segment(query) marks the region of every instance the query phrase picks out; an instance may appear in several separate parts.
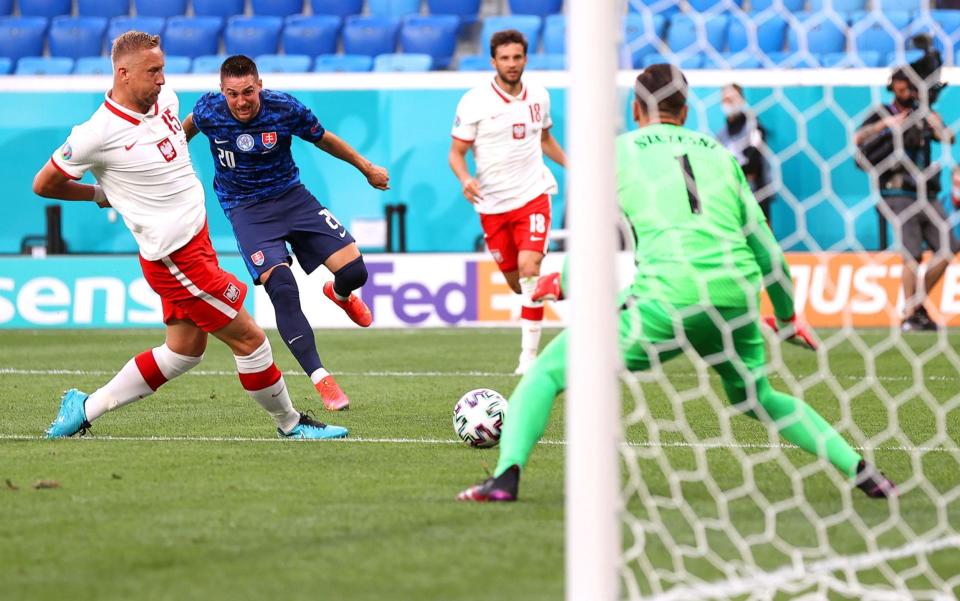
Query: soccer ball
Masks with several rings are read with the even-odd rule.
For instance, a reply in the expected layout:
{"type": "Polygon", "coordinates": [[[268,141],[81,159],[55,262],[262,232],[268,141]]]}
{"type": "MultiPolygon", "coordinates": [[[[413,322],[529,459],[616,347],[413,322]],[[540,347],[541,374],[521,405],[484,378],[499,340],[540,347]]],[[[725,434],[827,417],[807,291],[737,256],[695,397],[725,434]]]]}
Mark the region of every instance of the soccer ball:
{"type": "Polygon", "coordinates": [[[496,446],[499,442],[503,420],[507,409],[507,401],[501,394],[489,389],[481,388],[467,392],[457,402],[453,410],[453,426],[458,436],[471,447],[480,448],[487,448],[496,446]]]}

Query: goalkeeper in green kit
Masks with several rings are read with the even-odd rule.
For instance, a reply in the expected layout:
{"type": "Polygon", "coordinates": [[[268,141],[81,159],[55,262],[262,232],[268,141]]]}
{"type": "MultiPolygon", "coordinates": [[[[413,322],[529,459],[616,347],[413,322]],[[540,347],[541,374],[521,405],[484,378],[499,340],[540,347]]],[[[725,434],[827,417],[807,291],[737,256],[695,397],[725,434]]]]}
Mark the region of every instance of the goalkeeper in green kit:
{"type": "MultiPolygon", "coordinates": [[[[870,497],[889,497],[898,494],[894,484],[859,455],[821,416],[802,400],[774,390],[766,378],[764,340],[760,331],[759,292],[765,286],[777,317],[766,322],[788,341],[816,349],[814,337],[794,316],[793,289],[788,266],[735,158],[712,138],[683,127],[687,114],[687,81],[678,68],[659,63],[646,69],[637,77],[633,112],[640,129],[620,135],[617,140],[617,171],[619,204],[634,232],[636,273],[620,310],[619,347],[627,369],[637,371],[668,360],[684,352],[676,340],[680,332],[694,349],[721,377],[728,399],[750,416],[775,425],[783,438],[812,454],[826,458],[870,497]]],[[[457,499],[477,501],[514,501],[518,495],[520,473],[545,428],[555,398],[566,386],[567,331],[550,342],[513,391],[500,443],[500,456],[493,477],[460,493],[457,499]]],[[[561,298],[560,275],[542,276],[534,296],[544,300],[561,298]]]]}

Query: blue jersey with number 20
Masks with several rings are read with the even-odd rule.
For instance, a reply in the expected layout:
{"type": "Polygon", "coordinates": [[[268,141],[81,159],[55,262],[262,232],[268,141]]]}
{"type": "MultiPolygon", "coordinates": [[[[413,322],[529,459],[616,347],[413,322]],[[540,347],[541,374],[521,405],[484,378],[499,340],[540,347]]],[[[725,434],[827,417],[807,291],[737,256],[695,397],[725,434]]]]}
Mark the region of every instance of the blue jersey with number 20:
{"type": "Polygon", "coordinates": [[[230,112],[225,98],[221,93],[207,93],[198,100],[193,111],[194,124],[208,138],[216,170],[214,188],[222,208],[227,211],[242,205],[280,196],[300,182],[299,172],[291,153],[291,140],[294,135],[314,144],[323,137],[325,130],[311,110],[290,94],[264,89],[260,95],[261,109],[252,120],[246,123],[239,122],[230,112]]]}

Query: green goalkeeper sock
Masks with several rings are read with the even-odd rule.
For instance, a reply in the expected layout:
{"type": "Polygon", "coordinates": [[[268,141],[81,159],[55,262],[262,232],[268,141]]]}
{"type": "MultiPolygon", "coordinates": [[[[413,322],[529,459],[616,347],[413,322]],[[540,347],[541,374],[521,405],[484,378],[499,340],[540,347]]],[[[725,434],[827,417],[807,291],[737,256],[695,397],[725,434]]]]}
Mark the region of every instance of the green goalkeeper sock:
{"type": "Polygon", "coordinates": [[[534,447],[544,433],[553,404],[557,396],[565,387],[566,353],[566,342],[567,334],[565,330],[550,342],[522,378],[510,397],[501,438],[499,459],[494,475],[499,476],[512,465],[525,466],[534,447]]]}
{"type": "Polygon", "coordinates": [[[826,458],[842,472],[852,478],[856,476],[857,466],[862,457],[843,439],[838,432],[811,407],[802,400],[774,390],[765,380],[758,382],[759,401],[772,419],[779,423],[785,422],[789,425],[779,426],[779,432],[785,439],[809,453],[820,456],[825,452],[826,458]]]}

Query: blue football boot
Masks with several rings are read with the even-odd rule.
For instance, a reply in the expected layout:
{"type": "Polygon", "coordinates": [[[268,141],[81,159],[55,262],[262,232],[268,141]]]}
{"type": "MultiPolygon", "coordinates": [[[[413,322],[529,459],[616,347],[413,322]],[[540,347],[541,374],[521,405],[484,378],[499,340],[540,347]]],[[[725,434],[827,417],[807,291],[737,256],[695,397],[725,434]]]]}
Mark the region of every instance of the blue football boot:
{"type": "Polygon", "coordinates": [[[298,424],[289,432],[285,433],[278,428],[277,430],[279,437],[290,439],[332,439],[345,438],[348,434],[348,430],[342,427],[325,424],[314,419],[305,413],[300,413],[300,419],[298,424]]]}
{"type": "Polygon", "coordinates": [[[84,407],[85,402],[89,395],[76,389],[70,389],[63,394],[57,417],[46,431],[47,439],[71,437],[79,432],[82,437],[92,425],[86,419],[84,407]]]}

